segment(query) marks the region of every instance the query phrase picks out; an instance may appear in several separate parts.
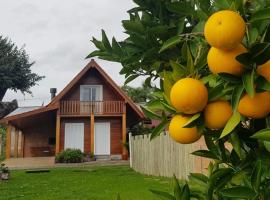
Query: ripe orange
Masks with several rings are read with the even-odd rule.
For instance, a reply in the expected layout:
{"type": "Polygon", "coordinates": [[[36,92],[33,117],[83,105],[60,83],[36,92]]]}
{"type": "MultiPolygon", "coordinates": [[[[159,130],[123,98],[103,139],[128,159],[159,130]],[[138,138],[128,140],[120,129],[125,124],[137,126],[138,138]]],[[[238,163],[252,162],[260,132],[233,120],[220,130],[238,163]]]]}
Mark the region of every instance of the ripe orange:
{"type": "Polygon", "coordinates": [[[204,84],[200,81],[196,79],[190,78],[183,78],[174,84],[170,92],[170,99],[173,106],[179,111],[186,114],[193,114],[202,111],[205,107],[207,103],[208,99],[208,93],[207,89],[204,84]]]}
{"type": "Polygon", "coordinates": [[[219,129],[224,128],[227,122],[230,118],[233,112],[231,106],[229,102],[221,100],[217,101],[215,101],[208,104],[205,109],[204,112],[205,125],[210,129],[219,129]]]}
{"type": "Polygon", "coordinates": [[[246,94],[241,98],[238,107],[238,112],[247,117],[257,119],[266,117],[269,114],[270,110],[270,92],[266,91],[267,92],[256,93],[253,98],[252,98],[246,94]]]}
{"type": "Polygon", "coordinates": [[[230,50],[236,47],[243,40],[245,33],[245,22],[241,16],[236,12],[228,10],[225,10],[217,12],[210,16],[205,25],[204,32],[205,37],[208,43],[212,46],[216,48],[228,50],[230,50]]]}
{"type": "Polygon", "coordinates": [[[262,65],[258,66],[257,71],[258,74],[262,76],[269,82],[270,82],[270,60],[268,61],[262,65]]]}
{"type": "Polygon", "coordinates": [[[169,126],[169,133],[172,139],[173,139],[177,142],[178,142],[182,144],[189,144],[194,142],[200,139],[201,135],[202,134],[199,134],[197,129],[196,127],[188,128],[183,128],[183,124],[184,126],[188,121],[190,117],[179,115],[177,115],[172,118],[172,119],[169,126]]]}
{"type": "Polygon", "coordinates": [[[244,69],[242,64],[236,60],[236,56],[237,56],[247,51],[245,47],[243,45],[239,44],[236,48],[230,51],[222,50],[213,47],[209,50],[207,58],[208,65],[211,72],[215,74],[220,73],[228,73],[234,75],[240,75],[243,73],[244,69]]]}

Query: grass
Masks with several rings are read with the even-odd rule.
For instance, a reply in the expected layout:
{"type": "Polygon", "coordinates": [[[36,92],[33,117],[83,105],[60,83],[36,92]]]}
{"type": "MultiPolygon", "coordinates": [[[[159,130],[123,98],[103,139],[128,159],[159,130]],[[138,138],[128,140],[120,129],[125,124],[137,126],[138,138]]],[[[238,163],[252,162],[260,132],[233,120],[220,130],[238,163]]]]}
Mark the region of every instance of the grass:
{"type": "Polygon", "coordinates": [[[148,190],[151,189],[155,189],[165,191],[170,191],[170,179],[146,176],[139,174],[135,172],[127,166],[109,166],[105,167],[96,167],[74,168],[53,169],[48,173],[40,173],[28,174],[23,171],[11,171],[11,179],[7,182],[0,182],[0,200],[30,200],[91,200],[115,200],[118,192],[121,196],[122,200],[155,200],[159,199],[148,190]]]}

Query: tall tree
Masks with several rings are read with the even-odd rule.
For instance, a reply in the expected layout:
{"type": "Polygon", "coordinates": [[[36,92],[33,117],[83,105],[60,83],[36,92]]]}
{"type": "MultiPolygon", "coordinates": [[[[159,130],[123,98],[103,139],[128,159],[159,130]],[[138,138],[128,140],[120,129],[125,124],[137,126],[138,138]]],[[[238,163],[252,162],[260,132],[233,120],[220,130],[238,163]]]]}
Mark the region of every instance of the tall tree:
{"type": "Polygon", "coordinates": [[[131,87],[126,85],[122,86],[122,88],[132,100],[136,103],[145,103],[152,99],[152,95],[151,94],[153,90],[154,89],[144,84],[140,87],[135,87],[137,88],[131,87]]]}
{"type": "Polygon", "coordinates": [[[0,36],[0,100],[1,102],[8,89],[16,91],[20,91],[23,93],[31,93],[30,88],[43,78],[43,76],[40,76],[34,73],[30,69],[34,62],[29,61],[29,57],[24,48],[25,47],[19,48],[8,38],[5,38],[2,36],[0,36]]]}

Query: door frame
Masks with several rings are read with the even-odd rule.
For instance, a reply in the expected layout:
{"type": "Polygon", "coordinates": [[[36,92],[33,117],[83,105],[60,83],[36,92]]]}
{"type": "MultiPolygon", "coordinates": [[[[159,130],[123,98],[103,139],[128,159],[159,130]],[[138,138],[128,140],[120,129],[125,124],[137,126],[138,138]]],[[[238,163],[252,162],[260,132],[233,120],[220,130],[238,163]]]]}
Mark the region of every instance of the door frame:
{"type": "Polygon", "coordinates": [[[94,155],[96,155],[96,135],[95,126],[96,128],[95,124],[109,124],[109,154],[107,155],[111,155],[111,124],[108,120],[108,122],[94,122],[94,143],[93,141],[94,147],[94,155]]]}
{"type": "Polygon", "coordinates": [[[84,152],[85,144],[84,145],[85,133],[85,126],[84,122],[68,122],[64,123],[64,150],[67,149],[66,146],[66,124],[82,124],[83,130],[82,146],[82,149],[76,147],[76,149],[80,149],[83,153],[84,152]]]}

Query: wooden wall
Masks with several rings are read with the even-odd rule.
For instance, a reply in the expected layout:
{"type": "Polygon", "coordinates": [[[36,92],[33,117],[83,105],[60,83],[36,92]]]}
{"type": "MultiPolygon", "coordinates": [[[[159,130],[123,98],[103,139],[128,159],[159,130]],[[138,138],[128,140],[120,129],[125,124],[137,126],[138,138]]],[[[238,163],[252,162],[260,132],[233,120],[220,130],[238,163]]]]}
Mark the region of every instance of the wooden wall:
{"type": "Polygon", "coordinates": [[[54,156],[54,147],[53,145],[49,146],[49,137],[54,138],[55,136],[55,128],[53,124],[49,123],[43,123],[45,124],[40,124],[34,125],[31,127],[27,128],[23,130],[24,138],[24,157],[46,156],[54,156]],[[50,153],[46,153],[42,154],[42,151],[50,149],[50,153]]]}
{"type": "MultiPolygon", "coordinates": [[[[111,134],[111,155],[115,155],[123,153],[122,152],[122,136],[121,117],[95,117],[95,122],[110,122],[111,134]]],[[[84,123],[84,149],[85,153],[90,153],[91,147],[90,148],[91,143],[90,134],[90,117],[65,118],[63,117],[61,118],[60,143],[60,150],[61,152],[64,148],[65,134],[65,123],[84,123]]]]}
{"type": "Polygon", "coordinates": [[[113,101],[122,100],[121,96],[112,88],[102,76],[98,73],[96,69],[92,69],[88,71],[78,82],[63,98],[63,100],[80,100],[80,85],[103,85],[103,99],[104,101],[108,101],[112,100],[113,101]]]}

